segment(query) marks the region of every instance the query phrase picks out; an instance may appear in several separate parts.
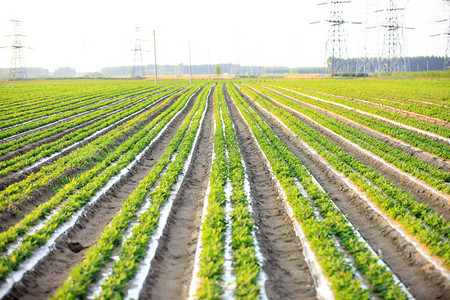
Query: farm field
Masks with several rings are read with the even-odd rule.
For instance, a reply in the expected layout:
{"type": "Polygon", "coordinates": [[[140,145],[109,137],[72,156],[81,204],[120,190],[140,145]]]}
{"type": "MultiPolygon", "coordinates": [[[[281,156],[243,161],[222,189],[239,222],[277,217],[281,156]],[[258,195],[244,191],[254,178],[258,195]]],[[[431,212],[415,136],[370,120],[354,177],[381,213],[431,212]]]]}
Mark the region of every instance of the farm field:
{"type": "Polygon", "coordinates": [[[450,291],[450,108],[450,81],[425,79],[340,79],[288,80],[267,78],[258,80],[162,81],[157,85],[145,80],[53,81],[0,82],[0,299],[334,299],[449,299],[450,291]]]}

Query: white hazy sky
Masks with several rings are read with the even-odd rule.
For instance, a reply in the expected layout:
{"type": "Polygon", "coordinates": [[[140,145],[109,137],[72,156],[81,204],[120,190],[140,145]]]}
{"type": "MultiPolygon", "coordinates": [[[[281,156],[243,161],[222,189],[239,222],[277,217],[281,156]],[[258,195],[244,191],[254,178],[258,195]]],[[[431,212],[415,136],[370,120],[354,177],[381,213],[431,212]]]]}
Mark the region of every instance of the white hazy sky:
{"type": "MultiPolygon", "coordinates": [[[[22,20],[22,33],[27,36],[24,40],[24,44],[34,49],[25,50],[25,65],[31,67],[43,67],[53,71],[59,67],[70,66],[79,71],[99,71],[102,67],[126,65],[132,65],[135,34],[135,26],[141,27],[142,38],[150,41],[143,43],[143,47],[152,51],[143,53],[144,65],[153,63],[152,29],[156,29],[158,64],[188,64],[188,42],[191,44],[192,64],[208,64],[208,50],[212,63],[229,62],[245,65],[287,66],[324,66],[325,48],[328,32],[326,21],[316,25],[309,25],[312,21],[326,20],[329,14],[329,6],[316,6],[323,1],[303,0],[228,0],[224,1],[210,0],[146,0],[79,0],[75,1],[59,0],[2,0],[0,14],[0,47],[12,44],[11,37],[4,36],[12,33],[11,19],[22,20]]],[[[416,29],[406,31],[406,52],[408,56],[429,55],[445,55],[446,35],[430,38],[430,34],[445,33],[449,22],[435,22],[449,17],[450,7],[441,0],[398,0],[398,7],[405,7],[405,25],[416,29]]],[[[363,56],[365,44],[368,55],[377,55],[383,43],[380,30],[370,29],[366,45],[363,25],[346,25],[348,56],[363,56]]],[[[365,22],[366,18],[366,0],[355,0],[343,6],[345,20],[365,22]]],[[[383,13],[372,12],[385,6],[388,0],[369,0],[368,26],[382,23],[384,19],[383,13]]],[[[0,49],[0,68],[10,67],[11,49],[0,49]]]]}

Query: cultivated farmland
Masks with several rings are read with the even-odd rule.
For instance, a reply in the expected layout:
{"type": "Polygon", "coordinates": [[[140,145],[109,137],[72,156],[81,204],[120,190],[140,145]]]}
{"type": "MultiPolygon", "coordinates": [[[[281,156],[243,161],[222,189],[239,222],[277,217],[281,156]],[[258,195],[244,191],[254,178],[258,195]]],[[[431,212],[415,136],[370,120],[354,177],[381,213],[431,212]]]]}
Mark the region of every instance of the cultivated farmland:
{"type": "Polygon", "coordinates": [[[6,299],[206,299],[341,299],[448,299],[450,294],[450,162],[450,84],[448,80],[397,80],[367,79],[275,80],[256,80],[199,81],[189,84],[183,81],[168,81],[155,85],[145,81],[32,81],[0,83],[0,297],[6,299]]]}

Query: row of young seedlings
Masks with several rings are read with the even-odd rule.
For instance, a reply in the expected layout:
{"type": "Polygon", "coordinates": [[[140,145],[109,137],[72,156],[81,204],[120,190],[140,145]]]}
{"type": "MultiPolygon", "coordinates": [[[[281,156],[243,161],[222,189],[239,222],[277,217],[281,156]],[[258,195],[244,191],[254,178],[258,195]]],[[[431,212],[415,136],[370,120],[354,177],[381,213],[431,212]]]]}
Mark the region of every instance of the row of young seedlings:
{"type": "MultiPolygon", "coordinates": [[[[300,88],[293,85],[281,84],[285,88],[292,89],[293,87],[296,91],[292,90],[298,95],[301,94],[312,99],[318,96],[322,99],[322,102],[328,100],[343,106],[370,114],[374,115],[380,118],[384,118],[401,124],[405,126],[410,126],[439,135],[449,138],[450,134],[449,128],[424,121],[418,118],[413,118],[378,107],[352,100],[343,98],[338,96],[319,94],[315,91],[301,89],[301,92],[298,91],[300,88]]],[[[439,109],[439,105],[427,103],[427,107],[433,107],[433,111],[428,111],[421,109],[415,109],[412,107],[406,107],[402,103],[398,106],[392,104],[392,102],[388,105],[421,114],[425,114],[425,116],[439,118],[439,120],[444,120],[448,115],[445,110],[439,109]]],[[[369,102],[377,102],[377,99],[371,98],[369,102]]],[[[382,101],[383,105],[387,103],[386,101],[382,101]]]]}
{"type": "Polygon", "coordinates": [[[349,100],[359,103],[364,104],[370,107],[375,107],[383,109],[393,113],[401,115],[403,117],[412,117],[424,121],[428,123],[432,123],[440,126],[446,124],[447,122],[439,118],[439,109],[435,109],[440,106],[439,104],[429,103],[422,102],[421,100],[412,100],[413,105],[409,105],[400,101],[400,102],[390,101],[394,99],[382,99],[375,97],[371,98],[370,101],[357,98],[351,98],[347,96],[342,96],[334,94],[309,90],[309,92],[313,92],[314,95],[323,95],[335,98],[349,100]],[[428,113],[421,109],[417,110],[417,105],[424,104],[434,108],[434,112],[431,112],[431,117],[428,113]]]}
{"type": "Polygon", "coordinates": [[[360,189],[368,194],[369,198],[391,217],[401,223],[408,232],[415,237],[429,249],[431,253],[438,256],[442,259],[444,264],[448,265],[450,261],[450,246],[448,238],[450,233],[450,228],[449,223],[425,204],[417,202],[413,197],[396,186],[371,168],[347,153],[340,147],[336,145],[302,122],[294,116],[285,110],[273,104],[244,87],[243,90],[254,100],[263,107],[271,111],[276,116],[298,136],[313,148],[327,161],[357,185],[360,189]]]}
{"type": "Polygon", "coordinates": [[[371,298],[371,292],[384,299],[407,299],[407,295],[398,285],[391,272],[387,270],[385,265],[380,263],[379,259],[361,239],[355,228],[350,225],[342,213],[333,205],[330,195],[325,193],[315,182],[308,171],[303,165],[301,160],[292,153],[287,145],[283,143],[259,116],[242,98],[233,86],[228,86],[231,96],[250,127],[286,195],[286,200],[292,209],[294,217],[299,223],[324,273],[331,283],[331,288],[337,298],[355,297],[361,299],[371,298]],[[354,268],[364,276],[369,285],[363,284],[361,279],[355,278],[354,268]]]}
{"type": "Polygon", "coordinates": [[[32,85],[20,85],[20,88],[10,90],[10,93],[5,93],[4,98],[0,106],[1,115],[0,120],[8,119],[46,109],[64,103],[70,104],[95,98],[100,99],[107,97],[114,97],[125,93],[129,93],[141,90],[148,89],[148,87],[144,87],[140,85],[121,86],[108,84],[103,86],[95,85],[90,85],[84,86],[81,92],[78,85],[75,84],[75,88],[67,89],[64,85],[56,87],[53,84],[49,90],[48,85],[44,87],[39,83],[32,85]]]}
{"type": "Polygon", "coordinates": [[[172,106],[162,113],[145,127],[110,153],[103,156],[103,160],[91,169],[78,175],[63,187],[49,200],[36,208],[19,222],[0,234],[1,249],[8,253],[0,258],[0,279],[6,279],[11,272],[20,268],[22,263],[28,258],[40,247],[47,245],[56,239],[63,229],[67,227],[76,220],[74,214],[80,215],[86,204],[100,197],[105,186],[111,186],[110,181],[117,182],[124,173],[129,170],[136,160],[163,131],[172,119],[185,107],[197,88],[193,88],[185,94],[172,106]],[[42,218],[46,218],[45,222],[32,231],[32,226],[36,225],[42,218]],[[16,242],[19,237],[28,234],[15,245],[10,243],[16,242]]]}
{"type": "Polygon", "coordinates": [[[249,191],[245,190],[246,175],[234,128],[223,95],[223,85],[219,85],[215,91],[215,118],[214,157],[209,184],[209,192],[205,206],[200,238],[202,247],[198,247],[197,251],[201,251],[198,257],[198,271],[193,272],[195,285],[191,284],[190,297],[195,299],[240,298],[255,299],[265,295],[264,290],[261,290],[261,268],[262,260],[257,248],[257,243],[253,229],[254,225],[250,205],[249,191]]]}
{"type": "MultiPolygon", "coordinates": [[[[15,135],[32,129],[39,128],[44,127],[42,126],[50,125],[56,122],[66,119],[66,118],[80,116],[109,105],[126,101],[125,99],[131,98],[142,94],[142,91],[138,91],[118,98],[112,98],[106,101],[100,101],[88,106],[79,108],[74,110],[65,112],[60,114],[50,116],[42,119],[32,120],[29,122],[19,123],[18,126],[5,127],[4,130],[0,131],[0,139],[11,137],[15,135]]],[[[8,122],[1,124],[6,126],[8,122]]],[[[16,120],[12,120],[12,122],[16,120]]]]}
{"type": "Polygon", "coordinates": [[[161,89],[135,94],[127,94],[111,98],[116,101],[111,103],[65,117],[57,119],[58,115],[53,115],[48,118],[43,119],[39,118],[31,121],[20,124],[15,127],[0,132],[0,136],[6,135],[0,139],[3,143],[0,145],[1,153],[14,150],[19,146],[28,144],[39,139],[35,139],[37,134],[41,138],[49,136],[51,132],[52,134],[63,132],[64,130],[79,126],[85,122],[98,119],[104,116],[107,116],[115,112],[122,110],[146,100],[151,95],[155,95],[175,87],[166,87],[161,89]],[[56,118],[56,120],[49,121],[50,118],[56,118]],[[7,134],[11,130],[12,134],[7,134]]]}
{"type": "Polygon", "coordinates": [[[364,133],[311,108],[307,107],[273,92],[256,88],[261,93],[279,102],[292,108],[311,119],[361,147],[373,153],[387,162],[391,163],[400,169],[426,182],[432,186],[448,194],[450,193],[450,187],[447,183],[450,179],[450,173],[442,170],[419,159],[415,158],[404,152],[392,147],[385,143],[364,133]]]}
{"type": "Polygon", "coordinates": [[[153,92],[161,88],[154,87],[149,88],[143,88],[131,90],[127,89],[120,94],[117,94],[117,91],[110,91],[109,93],[95,94],[87,95],[78,99],[74,99],[57,103],[53,103],[50,99],[45,103],[47,105],[32,109],[25,110],[18,113],[14,113],[10,114],[6,121],[2,122],[2,128],[13,127],[10,125],[20,125],[37,120],[55,116],[82,108],[109,102],[111,100],[119,98],[125,94],[132,96],[136,95],[136,91],[142,94],[153,92]],[[9,124],[9,126],[4,126],[4,124],[9,124]]]}
{"type": "MultiPolygon", "coordinates": [[[[65,173],[72,169],[94,166],[98,163],[101,163],[105,156],[112,151],[123,142],[127,135],[138,131],[151,123],[148,117],[157,110],[168,103],[171,99],[166,99],[158,105],[136,116],[130,120],[82,147],[78,148],[67,155],[60,158],[50,165],[42,167],[38,172],[31,174],[21,181],[10,185],[4,190],[0,192],[0,212],[15,202],[24,199],[33,193],[38,188],[45,186],[61,177],[65,173]]],[[[162,96],[159,98],[164,98],[167,96],[162,96]]]]}
{"type": "MultiPolygon", "coordinates": [[[[116,113],[129,108],[130,107],[135,104],[135,100],[131,99],[131,100],[108,106],[100,110],[96,110],[87,114],[74,118],[68,121],[64,122],[45,128],[41,128],[41,130],[30,133],[20,137],[17,137],[13,140],[4,142],[0,144],[0,156],[12,151],[19,149],[29,144],[43,139],[44,138],[51,136],[82,125],[87,122],[96,120],[116,113]]],[[[155,95],[157,91],[148,94],[150,96],[155,95]]],[[[158,91],[158,92],[162,92],[166,89],[158,91]]],[[[125,94],[125,98],[128,98],[125,94]]],[[[143,98],[141,99],[145,100],[147,99],[143,98]]]]}
{"type": "MultiPolygon", "coordinates": [[[[353,108],[349,102],[345,105],[338,103],[336,99],[325,100],[324,97],[316,97],[281,87],[271,86],[272,89],[292,97],[300,101],[308,103],[328,110],[343,116],[361,124],[393,137],[401,140],[425,151],[448,159],[450,155],[448,147],[438,140],[438,133],[443,139],[447,139],[448,133],[441,132],[446,128],[442,126],[437,126],[440,131],[432,131],[427,129],[421,133],[414,128],[421,128],[417,123],[413,128],[409,127],[401,123],[396,125],[393,120],[389,122],[381,118],[376,114],[369,113],[362,110],[353,108]]],[[[406,118],[412,120],[415,118],[406,118]]]]}
{"type": "MultiPolygon", "coordinates": [[[[58,115],[64,115],[63,118],[71,116],[71,115],[81,113],[87,110],[91,110],[100,107],[104,105],[109,105],[118,101],[116,97],[106,97],[103,99],[95,97],[87,100],[71,103],[54,104],[51,108],[34,110],[23,112],[23,115],[19,117],[12,116],[3,122],[0,123],[0,130],[8,129],[16,126],[20,126],[36,121],[47,118],[52,118],[58,115]]],[[[151,92],[153,88],[140,91],[140,93],[151,92]]],[[[14,106],[11,108],[14,109],[14,106]]]]}
{"type": "MultiPolygon", "coordinates": [[[[35,148],[22,155],[18,155],[6,161],[0,162],[0,177],[4,176],[40,161],[42,159],[50,156],[78,142],[81,142],[86,139],[99,134],[106,129],[126,118],[133,115],[146,108],[155,104],[163,97],[168,95],[174,91],[170,90],[164,93],[156,95],[145,94],[139,97],[134,98],[123,108],[119,107],[115,107],[103,110],[96,113],[96,117],[101,117],[101,120],[92,124],[79,129],[66,135],[60,139],[53,142],[44,144],[35,148]]],[[[83,123],[90,121],[94,116],[89,116],[83,123]]]]}
{"type": "Polygon", "coordinates": [[[114,264],[109,276],[103,281],[99,299],[121,298],[125,296],[128,288],[128,282],[133,278],[140,267],[140,262],[146,255],[149,243],[159,222],[161,210],[171,195],[172,186],[176,183],[181,172],[198,136],[200,126],[206,112],[207,98],[209,88],[204,88],[200,94],[192,110],[167,147],[165,152],[145,178],[140,182],[138,187],[125,201],[122,205],[120,212],[116,215],[97,241],[95,245],[89,248],[83,261],[72,270],[70,277],[57,292],[55,299],[77,299],[85,296],[88,290],[88,286],[97,279],[99,273],[104,265],[110,260],[115,248],[119,247],[118,259],[114,264]],[[139,222],[133,227],[131,235],[124,240],[122,236],[135,218],[139,218],[139,222]],[[150,202],[149,208],[136,217],[139,208],[146,202],[150,202]],[[164,174],[160,180],[158,186],[154,191],[150,192],[164,170],[164,174]]]}

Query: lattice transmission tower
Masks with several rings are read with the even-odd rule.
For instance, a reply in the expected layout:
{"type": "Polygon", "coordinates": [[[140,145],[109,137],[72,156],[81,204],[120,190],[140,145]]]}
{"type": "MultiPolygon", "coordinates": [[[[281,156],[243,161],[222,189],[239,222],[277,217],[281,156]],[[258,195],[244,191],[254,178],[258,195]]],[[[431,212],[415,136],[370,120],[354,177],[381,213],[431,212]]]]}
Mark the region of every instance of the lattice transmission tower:
{"type": "Polygon", "coordinates": [[[132,70],[132,77],[135,78],[141,77],[145,76],[145,72],[143,64],[143,60],[142,51],[143,53],[142,45],[142,41],[143,41],[140,36],[140,27],[135,27],[135,46],[133,50],[134,54],[134,62],[132,70]]]}
{"type": "MultiPolygon", "coordinates": [[[[442,35],[446,37],[446,48],[444,56],[444,60],[443,69],[444,71],[450,69],[449,61],[450,51],[450,16],[449,16],[444,19],[442,19],[435,22],[437,23],[441,23],[445,22],[449,24],[448,25],[444,33],[433,34],[429,37],[435,37],[442,36],[442,35]]],[[[450,0],[443,0],[447,7],[447,9],[449,4],[450,6],[450,0]]]]}
{"type": "Polygon", "coordinates": [[[11,63],[9,73],[9,80],[22,80],[27,78],[27,75],[25,67],[24,58],[24,48],[27,48],[23,45],[22,38],[26,36],[21,33],[21,21],[17,20],[10,20],[13,24],[14,30],[12,35],[13,39],[13,43],[10,47],[12,50],[11,63]]]}
{"type": "Polygon", "coordinates": [[[446,33],[447,39],[446,48],[445,53],[443,69],[445,71],[450,69],[450,64],[449,60],[450,52],[450,18],[448,19],[449,25],[446,33]]]}
{"type": "MultiPolygon", "coordinates": [[[[449,55],[450,57],[450,17],[447,18],[448,25],[447,30],[444,34],[447,38],[447,43],[446,47],[444,65],[443,70],[449,70],[450,68],[449,55]]],[[[448,5],[450,5],[450,0],[444,0],[444,2],[448,5]]]]}
{"type": "MultiPolygon", "coordinates": [[[[332,1],[317,4],[320,5],[330,5],[330,13],[329,18],[324,21],[329,24],[328,37],[326,44],[326,60],[331,76],[337,75],[341,76],[345,72],[349,72],[348,62],[348,58],[346,38],[346,34],[344,28],[344,24],[349,22],[343,20],[343,15],[342,4],[351,3],[351,1],[335,0],[330,0],[332,1]]],[[[316,22],[312,22],[309,24],[316,24],[322,21],[317,21],[316,22]]],[[[361,22],[351,22],[353,24],[361,24],[361,22]]]]}
{"type": "Polygon", "coordinates": [[[327,62],[328,67],[332,76],[336,74],[341,75],[348,70],[346,66],[345,62],[348,58],[346,39],[346,36],[343,24],[344,24],[342,6],[343,3],[349,3],[350,1],[331,0],[329,3],[331,7],[330,10],[330,17],[326,20],[329,24],[328,35],[328,39],[326,44],[327,62]]]}
{"type": "Polygon", "coordinates": [[[407,62],[405,57],[406,43],[403,30],[406,29],[413,29],[403,26],[403,14],[400,12],[404,11],[404,8],[397,8],[395,0],[389,0],[388,9],[376,11],[379,12],[386,11],[386,18],[385,23],[380,26],[385,29],[381,62],[380,71],[385,71],[387,76],[400,71],[407,72],[407,62]]]}

